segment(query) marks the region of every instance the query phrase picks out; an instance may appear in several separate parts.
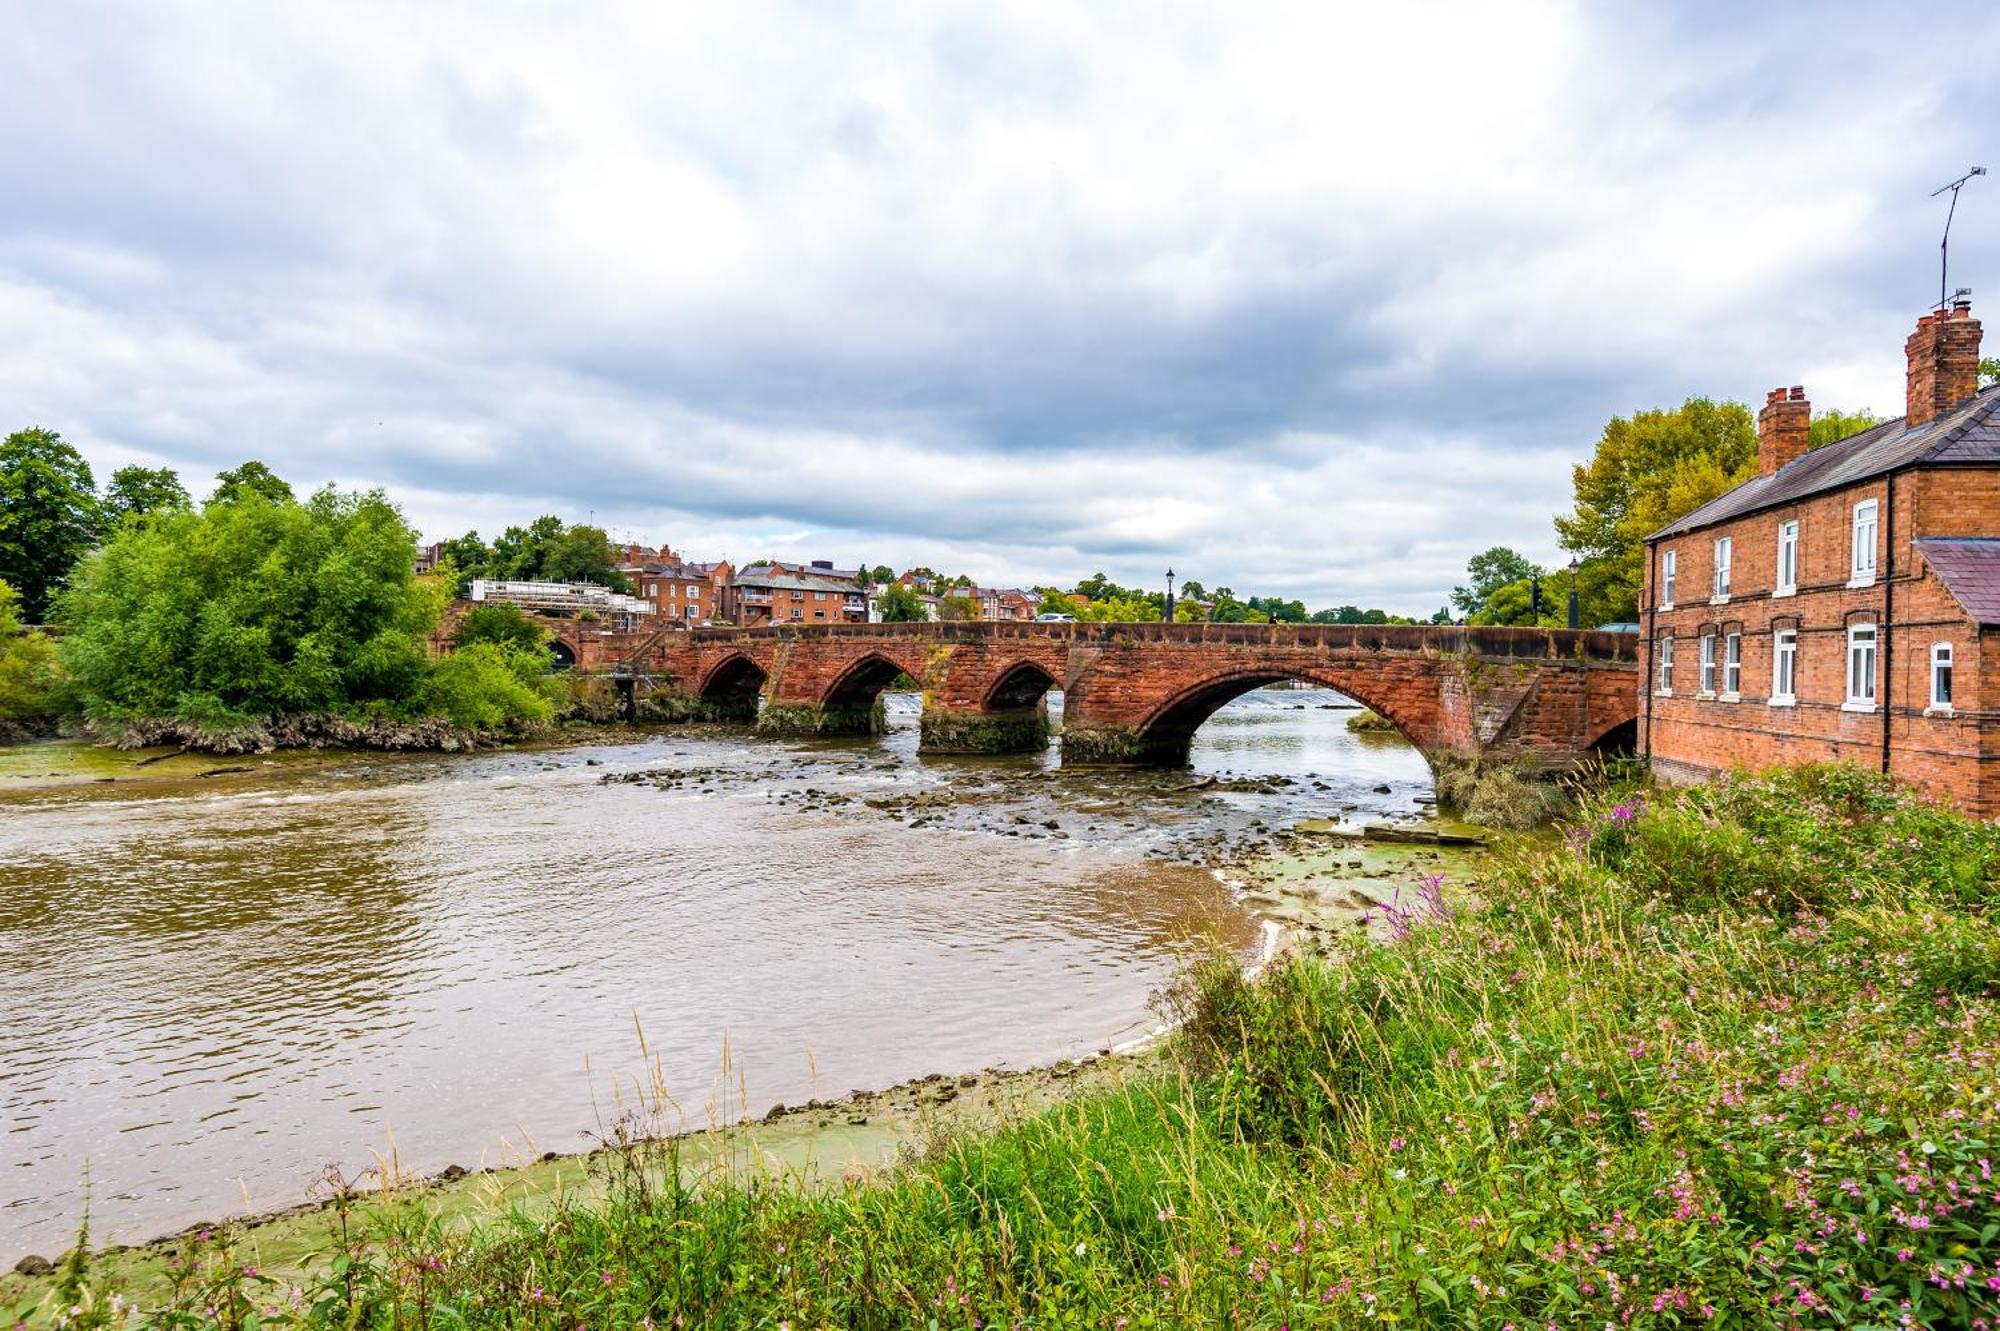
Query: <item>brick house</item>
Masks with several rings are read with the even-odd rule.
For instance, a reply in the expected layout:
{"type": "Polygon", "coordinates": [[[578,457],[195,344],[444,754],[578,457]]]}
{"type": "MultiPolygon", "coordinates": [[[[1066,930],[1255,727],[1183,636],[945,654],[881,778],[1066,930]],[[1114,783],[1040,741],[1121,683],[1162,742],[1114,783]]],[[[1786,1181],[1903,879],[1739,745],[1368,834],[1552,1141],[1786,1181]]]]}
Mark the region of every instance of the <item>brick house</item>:
{"type": "Polygon", "coordinates": [[[639,597],[654,602],[662,621],[693,627],[723,616],[724,593],[735,572],[728,562],[698,562],[685,560],[664,545],[657,551],[635,546],[627,548],[618,569],[631,580],[639,597]]]}
{"type": "Polygon", "coordinates": [[[1662,780],[1694,780],[1729,767],[1842,760],[1889,772],[1982,816],[2000,815],[2000,385],[1978,390],[1980,326],[1963,300],[1923,318],[1907,341],[1907,415],[1808,452],[1811,408],[1801,387],[1774,390],[1759,414],[1758,472],[1751,479],[1647,538],[1641,603],[1642,663],[1638,748],[1662,780]]]}
{"type": "Polygon", "coordinates": [[[766,560],[746,566],[732,577],[723,614],[732,622],[745,626],[793,623],[862,623],[868,619],[868,599],[859,570],[837,570],[830,561],[816,560],[803,565],[766,560]]]}

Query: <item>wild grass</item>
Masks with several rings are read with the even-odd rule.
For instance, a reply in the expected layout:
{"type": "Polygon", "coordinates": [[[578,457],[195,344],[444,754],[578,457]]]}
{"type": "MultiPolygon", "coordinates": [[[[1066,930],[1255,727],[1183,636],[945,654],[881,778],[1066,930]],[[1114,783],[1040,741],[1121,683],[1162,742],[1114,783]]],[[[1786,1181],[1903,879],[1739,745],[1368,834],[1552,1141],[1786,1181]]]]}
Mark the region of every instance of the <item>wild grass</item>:
{"type": "Polygon", "coordinates": [[[1394,941],[1291,956],[1253,983],[1224,960],[1195,967],[1168,999],[1182,1020],[1166,1073],[1075,1100],[993,1132],[944,1139],[888,1178],[808,1188],[779,1178],[684,1180],[673,1143],[624,1139],[601,1196],[544,1215],[446,1227],[416,1201],[338,1208],[324,1276],[305,1289],[280,1286],[241,1265],[225,1235],[189,1244],[179,1290],[162,1308],[116,1312],[80,1269],[68,1292],[22,1318],[78,1326],[129,1318],[160,1328],[260,1321],[319,1326],[702,1327],[1294,1327],[1375,1323],[1474,1326],[2000,1326],[2000,1181],[1995,1181],[2000,936],[1993,919],[2000,835],[1857,771],[1813,769],[1589,805],[1559,847],[1527,842],[1506,852],[1473,907],[1432,888],[1392,919],[1394,941]]]}

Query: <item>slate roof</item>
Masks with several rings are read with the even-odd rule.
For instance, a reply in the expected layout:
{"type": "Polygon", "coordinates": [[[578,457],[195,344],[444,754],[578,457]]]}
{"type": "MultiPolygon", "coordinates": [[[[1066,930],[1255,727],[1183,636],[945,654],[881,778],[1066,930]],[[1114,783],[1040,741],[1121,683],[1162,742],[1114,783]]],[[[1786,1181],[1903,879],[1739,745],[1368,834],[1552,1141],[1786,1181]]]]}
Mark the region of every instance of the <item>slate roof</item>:
{"type": "Polygon", "coordinates": [[[1951,594],[1981,626],[2000,625],[2000,538],[1918,538],[1912,544],[1951,594]]]}
{"type": "Polygon", "coordinates": [[[1985,389],[1923,426],[1911,430],[1900,417],[1838,442],[1814,449],[1769,476],[1757,476],[1647,537],[1649,541],[1689,532],[1709,525],[1832,490],[1915,465],[2000,464],[2000,384],[1985,389]]]}

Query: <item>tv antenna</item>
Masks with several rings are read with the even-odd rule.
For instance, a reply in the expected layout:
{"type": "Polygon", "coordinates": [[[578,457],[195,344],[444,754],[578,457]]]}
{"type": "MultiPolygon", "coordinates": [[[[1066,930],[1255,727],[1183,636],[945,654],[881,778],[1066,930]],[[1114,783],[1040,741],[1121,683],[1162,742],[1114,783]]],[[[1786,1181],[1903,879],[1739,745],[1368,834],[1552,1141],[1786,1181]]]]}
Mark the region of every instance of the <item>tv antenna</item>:
{"type": "Polygon", "coordinates": [[[1987,169],[1982,166],[1973,166],[1967,173],[1932,192],[1929,197],[1935,198],[1949,191],[1951,199],[1940,247],[1940,258],[1941,264],[1939,309],[1943,311],[1948,305],[1948,246],[1949,232],[1960,190],[1973,178],[1987,174],[1987,169]]]}

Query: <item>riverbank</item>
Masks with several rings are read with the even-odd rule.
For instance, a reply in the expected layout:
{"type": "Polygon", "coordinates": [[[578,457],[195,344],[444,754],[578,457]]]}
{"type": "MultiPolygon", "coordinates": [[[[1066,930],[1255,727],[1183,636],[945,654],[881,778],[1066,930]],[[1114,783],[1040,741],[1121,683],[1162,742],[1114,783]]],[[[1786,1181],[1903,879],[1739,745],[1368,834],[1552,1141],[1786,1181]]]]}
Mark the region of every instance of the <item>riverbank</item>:
{"type": "Polygon", "coordinates": [[[1459,1324],[1977,1324],[2000,1313],[2000,1193],[1991,1175],[2000,1118],[2000,934],[1992,920],[2000,831],[1931,808],[1863,773],[1819,769],[1594,807],[1565,846],[1511,846],[1496,856],[1473,907],[1425,891],[1388,911],[1389,946],[1340,944],[1325,959],[1298,951],[1253,985],[1231,964],[1199,968],[1172,996],[1185,1025],[1155,1065],[984,1130],[940,1134],[901,1169],[820,1189],[726,1177],[683,1188],[667,1146],[630,1147],[602,1193],[559,1202],[535,1223],[438,1223],[413,1202],[352,1243],[350,1273],[292,1294],[210,1244],[178,1307],[256,1309],[272,1319],[320,1324],[423,1314],[463,1324],[772,1326],[1050,1323],[1275,1327],[1369,1320],[1459,1324]]]}

